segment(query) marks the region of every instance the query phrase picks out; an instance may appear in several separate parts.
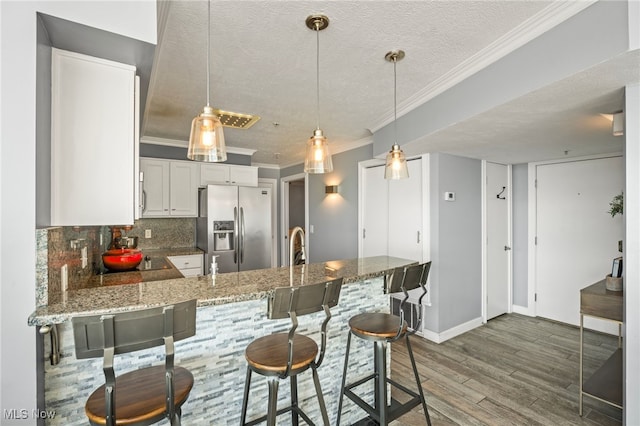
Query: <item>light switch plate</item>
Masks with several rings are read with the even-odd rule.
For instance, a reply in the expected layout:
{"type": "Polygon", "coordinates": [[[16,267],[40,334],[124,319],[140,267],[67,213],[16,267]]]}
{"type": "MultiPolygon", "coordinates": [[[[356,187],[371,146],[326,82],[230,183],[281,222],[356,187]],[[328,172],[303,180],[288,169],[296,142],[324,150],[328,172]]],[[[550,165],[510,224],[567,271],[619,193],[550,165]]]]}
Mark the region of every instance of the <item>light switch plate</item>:
{"type": "Polygon", "coordinates": [[[444,200],[447,201],[455,201],[455,192],[445,192],[444,195],[444,200]]]}
{"type": "Polygon", "coordinates": [[[65,264],[61,267],[61,287],[63,292],[66,292],[68,288],[68,266],[69,265],[65,264]]]}

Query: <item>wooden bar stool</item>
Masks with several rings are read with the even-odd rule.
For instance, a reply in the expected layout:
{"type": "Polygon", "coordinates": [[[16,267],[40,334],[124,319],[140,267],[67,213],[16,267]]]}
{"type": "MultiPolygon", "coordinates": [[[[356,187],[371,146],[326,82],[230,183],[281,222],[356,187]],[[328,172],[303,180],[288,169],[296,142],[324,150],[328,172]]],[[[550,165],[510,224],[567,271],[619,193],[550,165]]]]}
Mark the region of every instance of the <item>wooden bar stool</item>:
{"type": "Polygon", "coordinates": [[[248,364],[243,399],[241,425],[253,425],[266,421],[269,426],[275,425],[277,416],[290,411],[292,425],[298,425],[298,415],[309,425],[314,424],[298,405],[297,394],[297,375],[311,368],[316,392],[324,425],[329,426],[329,421],[317,371],[323,360],[326,348],[326,328],[331,316],[329,309],[337,305],[342,284],[342,278],[325,282],[297,287],[284,287],[275,289],[268,301],[268,319],[291,318],[291,326],[288,333],[278,333],[258,338],[250,343],[246,348],[245,355],[248,364]],[[268,414],[247,423],[246,417],[252,371],[268,378],[268,414]],[[320,328],[321,339],[320,350],[315,340],[307,336],[295,333],[298,323],[297,317],[321,311],[326,314],[320,328]],[[277,410],[277,396],[279,379],[290,378],[291,398],[291,406],[277,410]]]}
{"type": "Polygon", "coordinates": [[[186,369],[174,366],[174,342],[195,335],[195,323],[196,301],[192,300],[172,305],[108,315],[79,316],[72,319],[74,334],[76,358],[80,359],[104,357],[103,369],[105,377],[105,384],[96,389],[87,400],[85,411],[91,425],[105,425],[109,426],[124,425],[140,426],[155,423],[167,418],[172,426],[180,426],[181,406],[186,402],[194,383],[193,375],[186,369]],[[128,372],[116,377],[114,371],[114,355],[132,352],[165,345],[165,365],[154,366],[128,372]]]}
{"type": "MultiPolygon", "coordinates": [[[[419,299],[419,307],[427,291],[425,285],[430,269],[431,261],[424,264],[395,269],[387,293],[393,293],[404,292],[404,297],[400,304],[400,316],[384,313],[364,313],[352,317],[349,322],[350,332],[348,336],[343,375],[337,418],[337,424],[339,426],[344,395],[348,397],[368,414],[369,418],[381,425],[386,425],[422,403],[427,424],[431,425],[430,419],[425,399],[410,343],[409,336],[415,333],[415,329],[410,328],[405,320],[404,306],[409,296],[408,291],[421,287],[423,291],[419,299]],[[386,354],[387,344],[397,341],[404,337],[418,389],[414,391],[387,377],[386,354]],[[347,385],[346,383],[351,335],[374,342],[374,373],[364,378],[347,385]],[[372,406],[355,393],[352,389],[374,379],[374,402],[372,406]],[[387,384],[394,386],[411,397],[406,402],[400,403],[392,398],[390,405],[387,396],[387,384]]],[[[420,308],[416,324],[421,324],[422,309],[420,308]]]]}

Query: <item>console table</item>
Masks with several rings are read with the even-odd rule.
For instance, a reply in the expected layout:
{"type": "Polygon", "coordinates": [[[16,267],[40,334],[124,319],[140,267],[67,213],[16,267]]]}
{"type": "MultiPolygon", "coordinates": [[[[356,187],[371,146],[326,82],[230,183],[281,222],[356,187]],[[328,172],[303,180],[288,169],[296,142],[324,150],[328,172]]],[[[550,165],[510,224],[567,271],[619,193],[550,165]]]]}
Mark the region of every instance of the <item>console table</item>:
{"type": "Polygon", "coordinates": [[[623,374],[622,369],[622,344],[621,331],[623,319],[623,291],[610,291],[606,289],[605,280],[603,280],[584,288],[580,292],[580,384],[579,415],[583,415],[583,399],[585,395],[621,409],[622,405],[623,374]],[[583,337],[584,329],[583,324],[584,316],[588,316],[618,323],[618,348],[602,366],[589,378],[583,383],[583,337]]]}

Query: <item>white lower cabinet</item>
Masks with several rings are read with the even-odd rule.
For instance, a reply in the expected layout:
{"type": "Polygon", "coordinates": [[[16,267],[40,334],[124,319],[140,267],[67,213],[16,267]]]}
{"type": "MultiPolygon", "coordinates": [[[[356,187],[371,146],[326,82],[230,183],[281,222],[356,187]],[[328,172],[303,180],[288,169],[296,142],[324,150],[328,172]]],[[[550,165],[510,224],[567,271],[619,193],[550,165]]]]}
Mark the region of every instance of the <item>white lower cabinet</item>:
{"type": "Polygon", "coordinates": [[[160,159],[140,158],[140,169],[143,175],[142,186],[142,217],[146,218],[153,217],[197,217],[198,164],[185,161],[176,161],[160,159]]]}
{"type": "Polygon", "coordinates": [[[196,254],[193,255],[168,256],[168,258],[179,271],[186,277],[194,276],[203,275],[203,254],[196,254]]]}

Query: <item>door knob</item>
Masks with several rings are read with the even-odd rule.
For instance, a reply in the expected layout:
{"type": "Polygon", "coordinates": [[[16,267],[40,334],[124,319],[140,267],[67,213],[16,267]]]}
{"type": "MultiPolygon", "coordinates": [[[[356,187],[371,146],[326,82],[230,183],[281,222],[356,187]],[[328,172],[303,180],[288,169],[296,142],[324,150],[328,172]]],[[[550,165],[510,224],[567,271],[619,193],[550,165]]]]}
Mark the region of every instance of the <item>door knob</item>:
{"type": "Polygon", "coordinates": [[[504,248],[505,251],[511,250],[511,247],[505,245],[504,248]]]}

